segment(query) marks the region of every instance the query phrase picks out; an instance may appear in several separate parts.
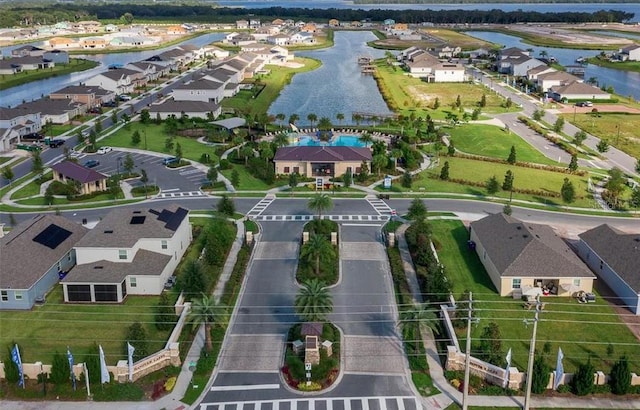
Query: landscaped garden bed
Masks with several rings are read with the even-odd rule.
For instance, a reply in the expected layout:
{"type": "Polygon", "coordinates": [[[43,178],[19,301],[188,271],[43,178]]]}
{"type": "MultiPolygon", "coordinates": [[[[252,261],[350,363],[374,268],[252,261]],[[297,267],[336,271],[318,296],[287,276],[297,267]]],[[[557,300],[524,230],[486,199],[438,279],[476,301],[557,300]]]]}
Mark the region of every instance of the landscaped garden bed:
{"type": "Polygon", "coordinates": [[[336,222],[323,219],[315,219],[305,225],[304,232],[308,232],[309,238],[307,242],[302,244],[300,251],[300,257],[296,274],[296,280],[301,283],[314,278],[318,279],[329,285],[337,283],[339,276],[339,246],[331,244],[331,232],[338,233],[338,226],[336,222]]]}

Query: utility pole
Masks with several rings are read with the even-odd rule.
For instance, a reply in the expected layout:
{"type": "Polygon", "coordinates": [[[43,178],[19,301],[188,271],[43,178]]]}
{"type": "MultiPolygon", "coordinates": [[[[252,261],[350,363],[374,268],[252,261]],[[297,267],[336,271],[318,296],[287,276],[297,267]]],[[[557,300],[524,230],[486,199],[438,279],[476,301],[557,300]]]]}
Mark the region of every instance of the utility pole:
{"type": "Polygon", "coordinates": [[[472,292],[469,292],[467,321],[468,319],[467,328],[466,344],[465,353],[465,367],[463,396],[462,409],[467,410],[468,408],[469,376],[470,378],[470,361],[471,353],[470,355],[471,345],[471,323],[477,323],[477,320],[474,320],[472,316],[472,292]]]}
{"type": "MultiPolygon", "coordinates": [[[[530,346],[528,362],[528,368],[526,376],[526,393],[525,397],[524,410],[529,410],[530,405],[532,382],[533,364],[534,360],[536,339],[538,319],[542,304],[540,300],[540,296],[537,296],[535,314],[533,322],[533,331],[530,346]]],[[[530,322],[525,318],[525,325],[530,322]]]]}

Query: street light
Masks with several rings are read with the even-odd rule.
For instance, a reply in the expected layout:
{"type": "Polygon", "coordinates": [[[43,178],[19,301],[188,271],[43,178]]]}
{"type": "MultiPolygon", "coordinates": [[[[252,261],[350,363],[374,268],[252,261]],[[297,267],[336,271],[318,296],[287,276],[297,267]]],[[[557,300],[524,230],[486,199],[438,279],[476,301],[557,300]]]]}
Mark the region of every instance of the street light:
{"type": "Polygon", "coordinates": [[[144,146],[146,152],[147,149],[147,137],[146,130],[143,130],[144,140],[144,146]]]}

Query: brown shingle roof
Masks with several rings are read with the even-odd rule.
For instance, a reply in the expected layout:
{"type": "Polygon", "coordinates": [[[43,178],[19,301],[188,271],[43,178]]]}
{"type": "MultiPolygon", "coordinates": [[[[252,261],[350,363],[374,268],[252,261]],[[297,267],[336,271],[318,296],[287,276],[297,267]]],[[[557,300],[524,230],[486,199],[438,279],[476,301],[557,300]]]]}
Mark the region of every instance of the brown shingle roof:
{"type": "Polygon", "coordinates": [[[502,277],[521,277],[554,278],[563,277],[594,278],[595,276],[568,246],[549,226],[527,223],[501,213],[497,213],[471,223],[472,228],[493,263],[502,277]]]}
{"type": "Polygon", "coordinates": [[[74,162],[68,161],[64,161],[53,165],[50,168],[69,178],[82,183],[86,183],[106,179],[107,176],[89,168],[84,167],[74,162]]]}
{"type": "Polygon", "coordinates": [[[640,233],[631,234],[622,232],[606,224],[603,224],[579,235],[580,239],[586,243],[607,265],[635,291],[640,293],[640,233]]]}
{"type": "Polygon", "coordinates": [[[273,161],[324,161],[328,162],[349,161],[371,161],[372,157],[370,148],[359,147],[337,146],[333,147],[319,146],[299,146],[295,147],[283,147],[278,149],[273,161]]]}

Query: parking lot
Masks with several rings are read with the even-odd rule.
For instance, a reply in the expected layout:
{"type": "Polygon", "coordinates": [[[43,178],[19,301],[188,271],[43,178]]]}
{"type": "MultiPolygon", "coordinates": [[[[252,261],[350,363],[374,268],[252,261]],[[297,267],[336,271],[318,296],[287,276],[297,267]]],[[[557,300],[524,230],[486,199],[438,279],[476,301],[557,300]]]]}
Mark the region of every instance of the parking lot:
{"type": "MultiPolygon", "coordinates": [[[[137,153],[130,153],[135,165],[133,172],[140,173],[141,168],[145,170],[148,176],[150,185],[157,185],[161,190],[160,197],[186,197],[201,196],[200,186],[206,181],[206,173],[192,166],[188,166],[175,169],[166,167],[162,162],[166,156],[159,156],[137,153]]],[[[78,158],[80,165],[92,160],[100,162],[91,169],[107,175],[112,175],[125,172],[124,164],[127,153],[116,149],[104,154],[81,154],[78,158]]],[[[133,186],[143,186],[139,179],[126,181],[133,186]]]]}

